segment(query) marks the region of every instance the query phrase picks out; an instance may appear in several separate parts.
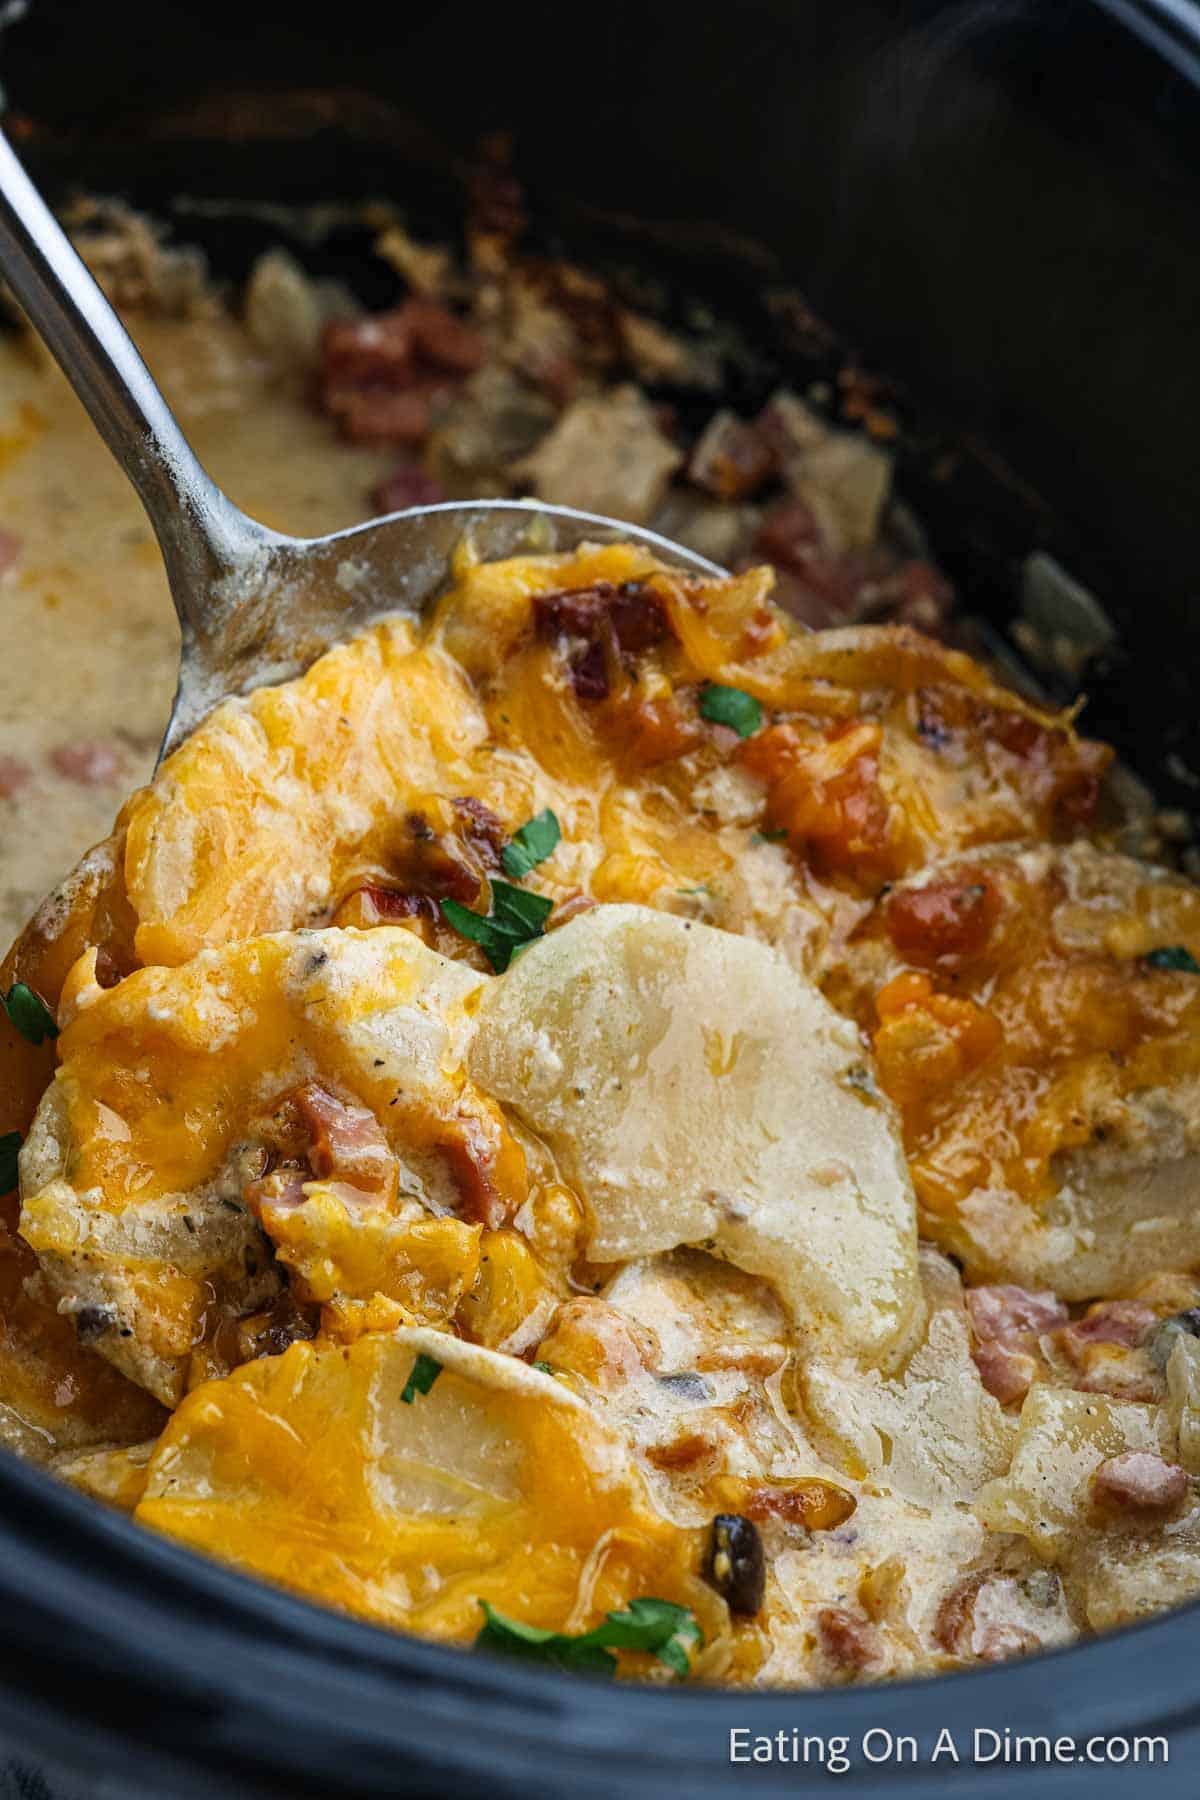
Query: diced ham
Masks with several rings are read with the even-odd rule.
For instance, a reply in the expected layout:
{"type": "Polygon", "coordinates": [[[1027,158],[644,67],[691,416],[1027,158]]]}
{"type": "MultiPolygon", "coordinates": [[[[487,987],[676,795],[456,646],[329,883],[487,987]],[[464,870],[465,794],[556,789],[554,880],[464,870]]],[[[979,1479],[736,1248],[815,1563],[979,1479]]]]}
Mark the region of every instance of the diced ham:
{"type": "Polygon", "coordinates": [[[1010,1283],[969,1288],[964,1297],[975,1338],[972,1354],[983,1385],[1004,1406],[1024,1398],[1038,1370],[1037,1341],[1040,1334],[1062,1324],[1068,1318],[1067,1307],[1050,1291],[1032,1292],[1010,1283]]]}
{"type": "Polygon", "coordinates": [[[502,854],[509,841],[509,835],[502,821],[485,803],[474,797],[466,796],[453,799],[452,805],[459,822],[463,837],[478,857],[484,868],[491,872],[500,870],[502,866],[502,854]]]}
{"type": "Polygon", "coordinates": [[[120,760],[114,746],[106,740],[92,739],[58,747],[50,752],[50,761],[55,770],[64,777],[86,786],[106,785],[115,778],[120,768],[120,760]]]}
{"type": "Polygon", "coordinates": [[[976,1343],[972,1353],[983,1387],[1005,1407],[1023,1399],[1030,1387],[1038,1369],[1037,1359],[1027,1352],[1000,1341],[993,1340],[976,1343]]]}
{"type": "Polygon", "coordinates": [[[388,514],[421,506],[435,505],[444,502],[448,497],[440,482],[416,464],[402,464],[371,491],[370,502],[379,514],[388,514]]]}
{"type": "Polygon", "coordinates": [[[482,365],[485,353],[483,342],[475,331],[444,307],[429,299],[415,297],[408,300],[401,310],[406,315],[414,345],[418,353],[436,367],[469,374],[482,365]]]}
{"type": "Polygon", "coordinates": [[[1136,1300],[1115,1300],[1097,1303],[1090,1308],[1085,1316],[1068,1324],[1058,1333],[1057,1342],[1076,1367],[1086,1367],[1090,1346],[1105,1344],[1132,1347],[1139,1344],[1157,1322],[1157,1313],[1150,1307],[1136,1300]]]}
{"type": "Polygon", "coordinates": [[[667,618],[657,596],[640,582],[627,582],[618,587],[600,582],[590,588],[539,595],[534,600],[535,630],[544,638],[580,637],[594,639],[610,628],[618,650],[632,654],[653,646],[667,636],[667,618]]]}
{"type": "Polygon", "coordinates": [[[572,686],[577,698],[587,701],[599,701],[607,698],[610,691],[610,680],[603,645],[598,641],[589,644],[572,659],[570,670],[572,686]]]}
{"type": "Polygon", "coordinates": [[[999,896],[985,873],[972,871],[892,892],[886,910],[887,929],[895,947],[905,959],[923,966],[944,965],[953,966],[981,954],[986,946],[999,913],[999,896]]]}
{"type": "Polygon", "coordinates": [[[1158,1322],[1156,1311],[1142,1301],[1114,1300],[1095,1303],[1083,1318],[1072,1321],[1055,1332],[1055,1344],[1077,1372],[1073,1384],[1078,1391],[1109,1394],[1129,1401],[1153,1401],[1163,1398],[1163,1376],[1144,1349],[1139,1348],[1158,1322]]]}
{"type": "Polygon", "coordinates": [[[1092,1476],[1091,1495],[1096,1506],[1107,1512],[1145,1518],[1164,1516],[1175,1511],[1186,1497],[1189,1485],[1185,1470],[1149,1451],[1129,1451],[1103,1461],[1092,1476]]]}
{"type": "Polygon", "coordinates": [[[437,903],[427,894],[403,893],[374,884],[367,884],[361,891],[369,896],[381,922],[395,922],[417,918],[427,918],[435,922],[438,916],[437,903]]]}
{"type": "Polygon", "coordinates": [[[0,755],[0,799],[12,798],[32,779],[32,771],[27,763],[18,758],[7,755],[0,755]]]}
{"type": "Polygon", "coordinates": [[[390,312],[353,319],[331,321],[325,328],[322,344],[325,381],[343,385],[377,385],[400,384],[411,370],[413,345],[409,316],[403,307],[390,312]]]}
{"type": "Polygon", "coordinates": [[[445,308],[428,299],[415,296],[391,312],[359,319],[331,321],[322,337],[321,403],[338,420],[347,436],[360,441],[419,442],[429,431],[435,406],[449,399],[463,379],[482,364],[485,349],[477,334],[445,308]]]}
{"type": "Polygon", "coordinates": [[[316,1177],[333,1178],[380,1195],[388,1203],[394,1198],[398,1183],[397,1161],[375,1116],[367,1107],[343,1101],[318,1084],[306,1083],[292,1096],[301,1119],[310,1134],[309,1161],[316,1177]]]}
{"type": "Polygon", "coordinates": [[[477,333],[436,302],[415,296],[391,312],[350,320],[334,320],[326,327],[323,344],[325,381],[353,385],[403,385],[421,367],[466,374],[481,366],[485,350],[477,333]]]}
{"type": "Polygon", "coordinates": [[[397,891],[374,883],[366,883],[351,891],[340,903],[334,915],[333,923],[340,928],[368,929],[381,925],[403,925],[413,929],[427,942],[440,918],[437,902],[428,894],[397,891]]]}
{"type": "Polygon", "coordinates": [[[895,877],[903,850],[893,835],[893,809],[880,780],[881,727],[872,720],[849,720],[833,725],[816,738],[787,723],[769,726],[743,741],[738,757],[742,766],[768,783],[766,827],[786,832],[792,849],[804,851],[818,871],[846,873],[864,885],[895,877]]]}
{"type": "Polygon", "coordinates": [[[1011,1341],[1029,1333],[1039,1334],[1064,1324],[1068,1317],[1067,1307],[1050,1291],[1031,1292],[1013,1284],[972,1287],[966,1291],[965,1301],[976,1336],[982,1341],[1011,1341]]]}
{"type": "Polygon", "coordinates": [[[986,1596],[1002,1606],[1007,1595],[1016,1593],[1017,1585],[1012,1577],[997,1576],[985,1571],[973,1574],[957,1584],[941,1602],[934,1625],[934,1638],[951,1655],[964,1659],[976,1658],[983,1661],[998,1661],[1039,1648],[1041,1640],[1014,1620],[983,1616],[978,1603],[986,1596]]]}
{"type": "Polygon", "coordinates": [[[881,1647],[878,1634],[868,1621],[842,1606],[821,1608],[816,1617],[817,1634],[822,1648],[835,1667],[849,1676],[861,1675],[881,1663],[881,1647]]]}
{"type": "Polygon", "coordinates": [[[589,588],[535,596],[533,607],[535,632],[543,639],[576,645],[569,667],[573,689],[580,699],[593,701],[608,698],[612,674],[623,656],[633,656],[664,640],[669,630],[666,615],[656,595],[641,582],[627,582],[618,587],[600,582],[589,588]]]}
{"type": "Polygon", "coordinates": [[[356,442],[386,442],[418,444],[428,435],[432,425],[435,408],[448,401],[454,390],[453,384],[441,378],[424,378],[400,389],[377,386],[360,388],[348,387],[329,391],[325,406],[339,421],[346,436],[356,442]]]}

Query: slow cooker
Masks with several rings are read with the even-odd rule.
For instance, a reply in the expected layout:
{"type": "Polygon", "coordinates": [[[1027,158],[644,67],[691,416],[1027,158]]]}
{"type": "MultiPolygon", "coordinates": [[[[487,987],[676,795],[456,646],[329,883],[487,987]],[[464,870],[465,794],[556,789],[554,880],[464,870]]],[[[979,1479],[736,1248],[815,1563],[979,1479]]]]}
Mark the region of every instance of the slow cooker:
{"type": "MultiPolygon", "coordinates": [[[[1200,403],[1195,324],[1200,281],[1200,8],[1171,0],[744,0],[736,9],[663,1],[580,11],[547,4],[296,7],[34,1],[4,8],[0,66],[9,123],[33,172],[55,199],[78,187],[123,194],[203,245],[218,273],[237,279],[262,243],[266,211],[391,194],[433,221],[455,207],[464,158],[484,131],[508,129],[539,219],[566,244],[619,247],[754,321],[773,357],[813,372],[840,345],[896,381],[909,418],[899,477],[972,613],[1003,638],[1030,552],[1044,550],[1097,598],[1113,629],[1086,667],[1089,731],[1113,740],[1165,805],[1195,811],[1200,788],[1195,440],[1200,403]]],[[[0,1732],[13,1796],[340,1795],[634,1796],[820,1792],[964,1795],[1191,1794],[1200,1746],[1200,1621],[1195,1606],[1059,1653],[925,1681],[813,1693],[617,1688],[395,1636],[318,1609],[160,1541],[7,1455],[0,1455],[0,1732]]],[[[354,280],[352,241],[323,252],[354,280]]]]}

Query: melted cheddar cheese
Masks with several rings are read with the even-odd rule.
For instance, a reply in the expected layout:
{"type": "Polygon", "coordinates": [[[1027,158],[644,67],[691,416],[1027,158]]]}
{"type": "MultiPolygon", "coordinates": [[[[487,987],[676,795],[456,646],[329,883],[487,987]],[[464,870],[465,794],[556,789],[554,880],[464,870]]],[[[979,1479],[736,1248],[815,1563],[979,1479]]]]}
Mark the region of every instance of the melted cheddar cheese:
{"type": "Polygon", "coordinates": [[[1009,691],[967,657],[901,627],[799,633],[771,604],[768,572],[700,581],[623,545],[481,564],[464,547],[452,586],[427,618],[386,617],[287,684],[221,703],[124,808],[113,836],[29,930],[6,965],[58,1012],[57,1057],[8,1044],[7,1115],[22,1133],[20,1233],[38,1268],[0,1363],[0,1398],[62,1475],[150,1526],[349,1612],[459,1642],[473,1641],[488,1606],[521,1628],[578,1638],[615,1613],[623,1672],[810,1685],[955,1666],[1049,1646],[1200,1587],[1198,1232],[1189,1198],[1200,1170],[1200,901],[1190,884],[1121,854],[1105,749],[1009,691]],[[94,1370],[83,1426],[54,1425],[26,1380],[37,1328],[45,1366],[94,1370]],[[693,1622],[659,1661],[627,1622],[651,1598],[693,1622]],[[550,815],[539,856],[514,855],[526,826],[550,815]],[[1107,1601],[1120,1544],[1136,1570],[1107,1601]]]}

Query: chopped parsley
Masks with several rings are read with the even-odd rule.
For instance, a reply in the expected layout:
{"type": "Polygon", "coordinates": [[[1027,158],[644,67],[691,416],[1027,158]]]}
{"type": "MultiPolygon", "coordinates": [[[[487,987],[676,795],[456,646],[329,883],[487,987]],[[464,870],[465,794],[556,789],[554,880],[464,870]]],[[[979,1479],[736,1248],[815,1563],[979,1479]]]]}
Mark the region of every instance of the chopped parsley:
{"type": "Polygon", "coordinates": [[[23,982],[16,982],[5,996],[0,996],[0,1002],[13,1028],[32,1045],[39,1045],[47,1038],[52,1039],[58,1037],[58,1028],[50,1011],[33,989],[23,982]]]}
{"type": "Polygon", "coordinates": [[[1155,949],[1147,953],[1143,959],[1148,966],[1157,969],[1200,975],[1200,965],[1184,945],[1177,945],[1155,949]]]}
{"type": "Polygon", "coordinates": [[[413,1404],[417,1394],[427,1395],[442,1371],[442,1365],[434,1358],[424,1353],[418,1353],[400,1397],[403,1404],[413,1404]]]}
{"type": "Polygon", "coordinates": [[[555,1632],[509,1619],[481,1600],[486,1622],[475,1640],[475,1648],[486,1648],[515,1658],[611,1677],[617,1672],[617,1659],[613,1652],[620,1649],[650,1652],[682,1679],[690,1673],[690,1651],[703,1641],[700,1627],[689,1608],[649,1596],[632,1600],[626,1612],[610,1612],[604,1622],[589,1632],[575,1635],[555,1632]]]}
{"type": "Polygon", "coordinates": [[[501,860],[505,873],[514,881],[523,880],[538,865],[550,856],[560,841],[561,833],[559,822],[554,812],[547,807],[515,832],[501,854],[501,860]]]}
{"type": "Polygon", "coordinates": [[[789,835],[786,827],[777,829],[765,829],[757,830],[751,834],[751,842],[756,843],[771,844],[786,841],[789,835]]]}
{"type": "Polygon", "coordinates": [[[554,1376],[558,1373],[554,1364],[544,1360],[535,1360],[532,1365],[533,1368],[542,1372],[550,1376],[554,1376]]]}
{"type": "Polygon", "coordinates": [[[762,708],[754,697],[740,689],[716,684],[709,684],[702,691],[699,701],[699,713],[707,721],[732,728],[742,738],[748,737],[758,731],[762,723],[762,708]]]}
{"type": "Polygon", "coordinates": [[[10,1132],[0,1136],[0,1195],[6,1194],[18,1185],[18,1165],[17,1158],[23,1141],[19,1132],[10,1132]]]}
{"type": "Polygon", "coordinates": [[[479,945],[496,973],[503,973],[515,954],[544,933],[545,923],[553,907],[553,900],[494,879],[491,884],[492,912],[483,916],[452,900],[442,900],[441,910],[448,924],[463,936],[479,945]]]}

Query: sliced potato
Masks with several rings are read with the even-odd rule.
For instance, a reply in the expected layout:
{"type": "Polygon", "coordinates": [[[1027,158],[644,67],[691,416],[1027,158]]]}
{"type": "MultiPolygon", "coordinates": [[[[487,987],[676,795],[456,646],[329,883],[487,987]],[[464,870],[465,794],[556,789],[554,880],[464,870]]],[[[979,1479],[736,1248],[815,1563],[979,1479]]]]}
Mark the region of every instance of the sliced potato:
{"type": "Polygon", "coordinates": [[[930,1315],[924,1338],[901,1372],[889,1377],[846,1361],[817,1357],[803,1369],[803,1395],[812,1423],[831,1448],[830,1455],[853,1475],[926,1507],[957,1503],[1009,1467],[1017,1426],[982,1385],[971,1355],[971,1336],[957,1273],[945,1257],[925,1248],[919,1261],[930,1315]]]}
{"type": "Polygon", "coordinates": [[[49,1464],[52,1472],[87,1494],[123,1511],[132,1512],[144,1496],[150,1460],[155,1450],[157,1440],[152,1439],[132,1446],[102,1446],[81,1452],[69,1452],[59,1455],[49,1464]]]}
{"type": "Polygon", "coordinates": [[[978,1496],[976,1512],[990,1530],[1019,1533],[1046,1561],[1058,1561],[1072,1550],[1088,1520],[1090,1479],[1102,1462],[1128,1451],[1147,1451],[1169,1456],[1173,1449],[1168,1421],[1162,1408],[1112,1400],[1107,1396],[1034,1385],[1022,1407],[1017,1444],[1008,1473],[987,1485],[978,1496]]]}
{"type": "Polygon", "coordinates": [[[1193,1532],[1187,1542],[1164,1541],[1138,1544],[1134,1555],[1127,1540],[1114,1545],[1098,1545],[1094,1554],[1085,1559],[1082,1587],[1083,1603],[1088,1625],[1097,1632],[1144,1620],[1170,1608],[1180,1606],[1200,1595],[1200,1547],[1193,1532]]]}
{"type": "MultiPolygon", "coordinates": [[[[65,987],[59,1073],[40,1106],[21,1158],[23,1204],[20,1227],[59,1299],[97,1351],[169,1405],[180,1397],[192,1348],[203,1336],[214,1299],[244,1313],[264,1304],[279,1287],[268,1244],[244,1204],[239,1140],[299,1082],[324,1079],[374,1111],[402,1163],[410,1196],[444,1173],[426,1155],[464,1096],[462,1057],[472,1026],[467,1004],[483,980],[469,968],[439,956],[402,928],[281,934],[201,954],[183,967],[139,970],[108,991],[96,984],[93,958],[83,958],[65,987]]],[[[348,1228],[332,1242],[329,1213],[316,1198],[286,1216],[286,1258],[304,1274],[320,1265],[358,1291],[348,1267],[363,1257],[348,1228]]],[[[389,1270],[397,1246],[383,1221],[389,1270]]],[[[408,1215],[421,1212],[411,1197],[401,1205],[408,1215]]],[[[461,1261],[470,1264],[474,1245],[464,1245],[461,1261]]]]}
{"type": "Polygon", "coordinates": [[[763,945],[641,907],[618,905],[587,912],[529,949],[483,997],[469,1065],[475,1080],[513,1108],[548,1144],[590,1210],[589,1256],[613,1262],[689,1244],[707,1244],[742,1268],[772,1282],[798,1321],[874,1361],[896,1355],[920,1326],[914,1199],[891,1110],[873,1084],[856,1028],[834,1012],[814,986],[763,945]]]}
{"type": "Polygon", "coordinates": [[[651,1511],[621,1440],[604,1429],[564,1384],[514,1359],[424,1328],[366,1336],[347,1349],[302,1342],[188,1394],[155,1449],[137,1520],[295,1589],[363,1616],[458,1641],[472,1640],[481,1625],[480,1599],[533,1624],[582,1630],[638,1594],[695,1602],[690,1569],[698,1550],[692,1534],[672,1528],[651,1511]],[[429,1391],[402,1398],[419,1354],[442,1366],[429,1391]]]}

